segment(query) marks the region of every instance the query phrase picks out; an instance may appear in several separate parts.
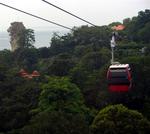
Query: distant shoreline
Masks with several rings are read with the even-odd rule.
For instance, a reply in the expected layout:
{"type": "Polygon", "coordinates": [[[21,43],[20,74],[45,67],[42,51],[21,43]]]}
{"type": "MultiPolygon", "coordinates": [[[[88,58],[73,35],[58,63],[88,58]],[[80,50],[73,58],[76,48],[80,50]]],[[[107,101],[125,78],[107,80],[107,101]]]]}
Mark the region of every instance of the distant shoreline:
{"type": "MultiPolygon", "coordinates": [[[[54,32],[56,32],[58,31],[48,31],[44,30],[46,31],[34,31],[35,35],[35,40],[36,40],[34,44],[33,45],[37,48],[44,47],[48,47],[50,46],[50,42],[54,32]]],[[[9,41],[10,40],[9,33],[1,31],[0,32],[0,50],[9,49],[10,51],[11,47],[9,41]]],[[[62,35],[67,33],[67,31],[59,31],[57,32],[61,34],[62,34],[62,35]]]]}

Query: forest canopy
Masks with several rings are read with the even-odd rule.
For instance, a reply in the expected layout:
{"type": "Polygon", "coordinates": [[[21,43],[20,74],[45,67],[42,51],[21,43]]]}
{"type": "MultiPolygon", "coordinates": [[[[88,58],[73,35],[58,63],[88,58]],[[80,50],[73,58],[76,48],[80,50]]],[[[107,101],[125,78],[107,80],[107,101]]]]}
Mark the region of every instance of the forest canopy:
{"type": "Polygon", "coordinates": [[[140,11],[137,16],[130,18],[124,18],[123,23],[119,22],[113,22],[108,25],[95,27],[86,25],[79,27],[74,27],[72,32],[62,35],[54,34],[51,40],[50,47],[35,48],[33,44],[35,40],[34,35],[34,30],[26,28],[22,22],[11,22],[8,32],[10,33],[12,43],[15,36],[16,43],[20,46],[12,50],[4,50],[0,51],[0,133],[5,134],[82,134],[115,134],[119,133],[124,134],[130,133],[145,134],[149,134],[150,128],[150,55],[150,10],[146,9],[145,11],[140,11]],[[118,35],[116,41],[117,45],[115,49],[115,59],[121,63],[126,64],[127,62],[131,66],[133,81],[133,88],[129,92],[123,93],[114,93],[109,91],[106,78],[107,70],[110,64],[111,55],[110,40],[113,32],[112,27],[117,24],[123,24],[126,28],[122,31],[118,31],[118,35]],[[20,26],[18,29],[15,27],[20,26]]]}

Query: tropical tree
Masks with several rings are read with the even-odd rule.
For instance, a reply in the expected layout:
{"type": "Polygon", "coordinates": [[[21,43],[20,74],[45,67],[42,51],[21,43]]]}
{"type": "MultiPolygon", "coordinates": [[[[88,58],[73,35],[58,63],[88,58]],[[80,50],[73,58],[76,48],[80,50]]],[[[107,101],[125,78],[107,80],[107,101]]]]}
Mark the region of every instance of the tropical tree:
{"type": "Polygon", "coordinates": [[[19,48],[14,52],[13,53],[14,63],[15,63],[17,67],[22,68],[24,68],[30,71],[31,70],[35,69],[35,64],[37,63],[39,55],[38,54],[38,50],[35,48],[19,48]]]}
{"type": "Polygon", "coordinates": [[[20,36],[20,40],[18,40],[18,44],[22,45],[21,46],[21,47],[26,48],[33,48],[34,46],[33,45],[35,41],[34,30],[30,29],[25,29],[18,35],[20,36]]]}
{"type": "Polygon", "coordinates": [[[52,77],[48,78],[48,83],[42,85],[42,91],[40,95],[39,102],[39,109],[43,111],[43,110],[47,110],[51,111],[55,110],[56,111],[64,111],[70,113],[82,113],[84,110],[84,106],[82,94],[80,92],[79,88],[74,84],[70,82],[68,78],[62,77],[61,78],[57,77],[52,77]]]}
{"type": "Polygon", "coordinates": [[[103,47],[101,46],[105,46],[108,47],[109,45],[109,37],[111,33],[111,29],[107,26],[95,27],[82,26],[78,28],[75,27],[73,33],[72,33],[74,38],[75,44],[78,45],[85,45],[94,44],[95,48],[97,46],[103,47]]]}
{"type": "Polygon", "coordinates": [[[51,64],[49,64],[48,70],[48,74],[53,75],[59,76],[63,76],[68,75],[70,69],[73,68],[73,67],[75,63],[72,58],[69,54],[60,54],[58,55],[51,60],[51,64]]]}
{"type": "Polygon", "coordinates": [[[127,24],[126,29],[127,35],[129,39],[133,41],[140,42],[140,41],[145,43],[149,42],[149,36],[148,38],[149,32],[148,27],[149,29],[150,15],[150,10],[148,9],[144,10],[146,11],[141,11],[139,12],[137,17],[133,17],[129,23],[127,24]]]}
{"type": "Polygon", "coordinates": [[[8,72],[5,72],[5,76],[0,81],[0,103],[1,101],[0,108],[0,132],[4,132],[6,133],[9,131],[23,127],[28,121],[31,117],[31,115],[29,112],[30,110],[35,108],[37,106],[38,102],[39,88],[38,83],[37,83],[33,81],[25,80],[21,78],[17,75],[17,72],[13,72],[12,70],[8,72]]]}
{"type": "Polygon", "coordinates": [[[45,134],[49,133],[62,134],[87,134],[89,129],[88,128],[88,124],[91,119],[89,115],[89,111],[84,104],[82,95],[80,92],[79,88],[74,84],[70,82],[68,78],[62,77],[49,77],[47,83],[43,84],[42,85],[42,90],[39,99],[39,104],[38,108],[33,110],[32,112],[38,112],[38,114],[32,118],[32,119],[28,125],[24,127],[21,131],[24,134],[26,133],[31,134],[45,134]]]}
{"type": "Polygon", "coordinates": [[[42,112],[34,117],[28,125],[23,128],[20,132],[22,134],[57,134],[89,134],[89,128],[85,120],[84,116],[80,114],[74,115],[66,113],[59,111],[50,111],[52,112],[44,111],[46,112],[42,112]]]}
{"type": "Polygon", "coordinates": [[[145,118],[144,118],[142,114],[134,110],[131,110],[124,106],[120,104],[121,105],[112,105],[108,106],[100,111],[96,117],[95,118],[91,126],[91,131],[92,129],[93,134],[128,134],[126,133],[135,134],[133,133],[140,134],[149,134],[150,132],[150,122],[145,118]]]}

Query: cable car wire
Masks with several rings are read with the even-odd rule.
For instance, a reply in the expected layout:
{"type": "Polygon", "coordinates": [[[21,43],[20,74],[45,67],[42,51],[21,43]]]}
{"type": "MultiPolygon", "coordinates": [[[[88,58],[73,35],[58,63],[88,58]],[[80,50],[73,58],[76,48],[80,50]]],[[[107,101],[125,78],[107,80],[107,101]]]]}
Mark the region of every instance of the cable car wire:
{"type": "Polygon", "coordinates": [[[0,3],[0,4],[4,6],[15,10],[23,13],[28,15],[42,20],[53,24],[67,29],[72,30],[72,29],[68,27],[54,22],[41,17],[30,13],[24,11],[13,7],[5,4],[4,3],[0,3]]]}
{"type": "Polygon", "coordinates": [[[68,13],[66,14],[70,14],[70,15],[75,17],[91,25],[96,27],[96,25],[86,20],[81,18],[76,15],[72,14],[72,13],[61,8],[45,0],[41,0],[44,2],[62,11],[68,13]]]}

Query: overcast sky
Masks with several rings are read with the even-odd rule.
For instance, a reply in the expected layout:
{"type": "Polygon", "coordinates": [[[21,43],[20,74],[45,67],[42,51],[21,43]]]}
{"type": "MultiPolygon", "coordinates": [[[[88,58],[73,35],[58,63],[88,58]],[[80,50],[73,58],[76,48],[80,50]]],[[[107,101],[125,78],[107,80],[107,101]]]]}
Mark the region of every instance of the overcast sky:
{"type": "MultiPolygon", "coordinates": [[[[150,0],[46,0],[86,20],[87,20],[96,25],[106,25],[112,22],[117,21],[121,21],[125,18],[130,17],[137,16],[138,12],[142,10],[144,11],[146,9],[150,9],[150,0]]],[[[85,25],[86,23],[83,22],[47,4],[40,0],[0,0],[0,3],[4,3],[14,7],[36,15],[40,16],[44,18],[69,27],[85,25]]],[[[26,28],[31,28],[35,30],[51,30],[55,29],[59,30],[63,30],[64,29],[54,25],[47,22],[42,21],[19,12],[0,5],[0,31],[6,31],[7,29],[10,25],[10,23],[16,21],[23,22],[26,28]]]]}

